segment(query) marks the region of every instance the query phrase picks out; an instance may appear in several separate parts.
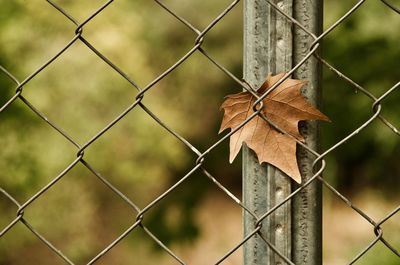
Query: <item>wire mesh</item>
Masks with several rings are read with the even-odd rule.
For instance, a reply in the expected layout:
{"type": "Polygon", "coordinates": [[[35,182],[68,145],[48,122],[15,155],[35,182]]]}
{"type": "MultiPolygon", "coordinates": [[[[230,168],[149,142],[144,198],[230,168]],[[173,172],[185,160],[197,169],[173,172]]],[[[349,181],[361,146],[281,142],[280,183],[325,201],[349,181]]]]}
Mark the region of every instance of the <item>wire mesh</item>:
{"type": "MultiPolygon", "coordinates": [[[[236,251],[244,244],[256,235],[260,236],[271,250],[281,257],[288,264],[294,264],[290,258],[284,255],[260,233],[262,221],[312,183],[319,181],[331,191],[334,196],[344,202],[371,225],[371,231],[374,235],[374,239],[354,256],[349,262],[351,264],[357,261],[380,241],[392,252],[400,258],[400,252],[384,237],[382,225],[400,212],[400,205],[380,219],[374,219],[357,206],[337,190],[321,176],[327,164],[325,157],[359,133],[377,119],[399,137],[400,132],[394,125],[381,114],[383,106],[382,101],[393,93],[400,86],[400,82],[396,83],[380,96],[376,96],[347,76],[328,62],[318,53],[318,49],[323,39],[358,9],[362,7],[366,1],[362,0],[353,5],[345,14],[321,34],[316,36],[289,14],[284,13],[277,4],[269,0],[265,0],[279,15],[284,17],[296,27],[302,30],[312,38],[308,54],[279,81],[261,96],[256,95],[254,88],[245,81],[237,77],[210,55],[203,47],[208,32],[239,4],[239,0],[232,1],[229,5],[202,30],[197,28],[161,1],[155,0],[159,7],[172,16],[196,35],[193,45],[188,52],[161,74],[144,87],[139,86],[124,72],[115,64],[93,46],[84,36],[83,31],[85,27],[94,17],[99,16],[114,0],[107,1],[83,21],[78,21],[67,12],[58,4],[50,0],[46,0],[50,5],[76,26],[73,38],[51,58],[22,81],[18,79],[4,67],[0,65],[0,70],[16,84],[15,93],[0,109],[0,113],[7,111],[8,107],[19,100],[28,108],[62,136],[76,148],[76,158],[61,172],[25,202],[19,202],[4,189],[0,188],[3,198],[10,201],[16,208],[16,216],[0,233],[0,237],[11,232],[13,227],[18,223],[22,223],[44,244],[57,255],[67,264],[75,264],[72,257],[68,257],[55,245],[47,239],[24,218],[24,211],[35,201],[55,185],[72,169],[79,164],[85,167],[108,188],[130,207],[136,214],[136,219],[132,222],[131,226],[111,242],[100,252],[95,255],[87,264],[93,264],[105,255],[131,232],[136,229],[141,229],[179,264],[185,264],[189,261],[184,261],[152,233],[142,222],[148,211],[170,194],[176,192],[177,187],[189,180],[195,172],[200,172],[214,183],[219,190],[224,193],[235,203],[254,218],[255,224],[253,231],[245,236],[240,242],[232,243],[232,248],[222,255],[214,264],[220,264],[236,251]],[[314,165],[314,176],[295,190],[289,196],[261,215],[256,215],[211,174],[203,164],[208,155],[257,114],[283,133],[290,135],[273,124],[262,113],[262,101],[267,95],[292,74],[312,56],[316,58],[327,68],[354,87],[370,100],[373,113],[364,123],[328,149],[321,153],[316,152],[303,143],[296,140],[298,144],[315,156],[314,165]],[[79,144],[77,140],[68,135],[65,130],[49,119],[46,114],[38,110],[23,94],[25,86],[71,47],[75,42],[80,42],[106,63],[133,87],[138,91],[135,98],[128,107],[113,120],[84,144],[79,144]],[[169,74],[178,69],[180,65],[196,53],[202,54],[211,63],[242,88],[253,94],[258,99],[253,105],[255,112],[239,126],[210,146],[202,152],[176,131],[164,122],[142,102],[148,91],[169,74]],[[149,118],[154,119],[160,126],[186,146],[197,156],[196,162],[190,171],[155,199],[145,206],[141,208],[133,202],[122,192],[97,171],[85,158],[85,150],[110,130],[130,112],[135,108],[139,108],[147,113],[149,118]]],[[[386,7],[399,14],[399,9],[389,1],[380,0],[386,7]]]]}

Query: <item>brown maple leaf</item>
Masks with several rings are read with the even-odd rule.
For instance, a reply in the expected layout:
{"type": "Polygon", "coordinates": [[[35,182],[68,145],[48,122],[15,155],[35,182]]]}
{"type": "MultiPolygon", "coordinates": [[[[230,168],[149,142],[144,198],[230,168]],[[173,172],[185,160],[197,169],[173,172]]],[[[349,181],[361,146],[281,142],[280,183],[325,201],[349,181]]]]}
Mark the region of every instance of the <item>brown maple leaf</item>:
{"type": "MultiPolygon", "coordinates": [[[[258,115],[257,115],[248,122],[230,137],[230,162],[232,162],[239,152],[243,143],[246,143],[249,148],[255,151],[260,164],[266,162],[278,168],[299,183],[301,183],[301,176],[298,167],[296,156],[296,141],[291,137],[280,132],[258,115]]],[[[329,118],[323,114],[308,102],[305,99],[301,94],[301,89],[306,82],[301,80],[292,79],[288,78],[279,85],[266,96],[263,100],[264,107],[262,111],[265,116],[274,124],[300,141],[305,140],[298,130],[298,122],[301,120],[322,120],[329,121],[329,118]]],[[[228,128],[235,129],[250,116],[254,113],[253,106],[256,99],[250,92],[243,92],[226,96],[224,101],[220,108],[224,110],[224,115],[219,133],[228,128]]],[[[283,73],[273,76],[269,74],[266,80],[261,87],[257,90],[257,94],[261,95],[283,77],[286,73],[283,73]]]]}

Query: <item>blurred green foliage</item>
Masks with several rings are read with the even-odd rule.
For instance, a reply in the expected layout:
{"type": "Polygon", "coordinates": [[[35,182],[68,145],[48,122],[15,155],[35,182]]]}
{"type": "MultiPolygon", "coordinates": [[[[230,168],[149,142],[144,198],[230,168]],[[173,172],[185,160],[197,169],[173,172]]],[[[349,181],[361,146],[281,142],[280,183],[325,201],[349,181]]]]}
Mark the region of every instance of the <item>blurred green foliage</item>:
{"type": "MultiPolygon", "coordinates": [[[[400,33],[396,28],[400,28],[400,19],[397,14],[378,1],[368,2],[357,10],[325,39],[323,45],[323,53],[328,62],[332,63],[337,69],[362,86],[378,98],[399,81],[399,70],[398,59],[400,55],[398,44],[400,33]]],[[[395,191],[400,184],[400,168],[398,162],[400,155],[400,144],[397,136],[377,119],[365,130],[337,150],[330,158],[328,177],[338,185],[342,190],[357,191],[365,187],[374,187],[378,189],[389,197],[395,196],[395,191]]],[[[336,75],[324,67],[323,95],[323,103],[325,112],[332,119],[332,124],[323,124],[322,136],[324,143],[324,149],[331,146],[365,122],[372,116],[372,101],[336,75]]],[[[400,93],[396,90],[382,101],[382,115],[398,128],[400,124],[398,103],[400,99],[400,93]]],[[[326,1],[326,15],[325,20],[326,26],[330,25],[354,3],[350,1],[339,6],[333,1],[326,1]]]]}
{"type": "MultiPolygon", "coordinates": [[[[61,127],[81,145],[88,141],[134,101],[137,91],[84,45],[78,41],[54,62],[25,86],[23,94],[36,108],[61,127]]],[[[85,158],[99,172],[140,207],[144,207],[189,171],[195,162],[196,156],[187,148],[162,128],[141,109],[136,108],[120,122],[85,150],[85,158]]],[[[36,229],[78,263],[86,262],[132,224],[136,214],[82,165],[78,165],[58,183],[25,210],[25,216],[36,229]]],[[[115,2],[85,26],[83,35],[89,42],[130,76],[139,86],[144,87],[184,55],[193,45],[196,35],[152,1],[121,1],[115,2]]],[[[217,130],[221,115],[219,107],[224,95],[242,90],[199,53],[195,54],[145,94],[143,103],[163,121],[202,151],[218,140],[217,130]]],[[[0,185],[22,203],[37,192],[75,159],[77,150],[21,102],[17,101],[0,115],[0,185]]],[[[323,57],[378,97],[398,81],[398,60],[400,53],[398,46],[400,20],[395,14],[377,2],[369,2],[325,39],[323,45],[323,57]]],[[[74,36],[75,26],[46,2],[17,0],[1,2],[0,19],[0,63],[21,81],[67,44],[74,36]]],[[[330,156],[326,177],[340,188],[350,194],[372,185],[390,197],[400,182],[400,168],[398,161],[400,146],[394,134],[379,122],[375,123],[330,156]]],[[[201,232],[194,221],[194,212],[201,199],[212,184],[200,173],[194,175],[146,215],[144,223],[164,242],[194,240],[201,232]]],[[[328,70],[324,70],[324,94],[323,111],[334,121],[322,127],[323,149],[331,146],[371,117],[371,101],[328,70]]],[[[242,64],[242,9],[238,6],[206,35],[203,48],[240,79],[242,64]]],[[[0,264],[26,264],[28,260],[49,256],[39,264],[56,264],[56,259],[22,224],[18,224],[0,240],[0,264]]],[[[165,3],[202,30],[230,1],[184,1],[172,0],[165,3]]],[[[240,197],[240,160],[228,167],[228,143],[211,152],[206,161],[207,169],[240,197]]],[[[81,22],[104,1],[75,1],[57,0],[59,5],[81,22]]],[[[398,127],[400,123],[398,112],[399,93],[395,91],[383,104],[383,114],[398,127]]],[[[326,1],[326,26],[330,25],[354,3],[326,1]]],[[[16,208],[3,196],[0,200],[0,228],[5,227],[15,216],[16,208]]],[[[15,86],[4,74],[0,73],[0,106],[14,94],[15,86]]],[[[127,238],[128,244],[137,244],[144,236],[135,234],[127,238]]]]}

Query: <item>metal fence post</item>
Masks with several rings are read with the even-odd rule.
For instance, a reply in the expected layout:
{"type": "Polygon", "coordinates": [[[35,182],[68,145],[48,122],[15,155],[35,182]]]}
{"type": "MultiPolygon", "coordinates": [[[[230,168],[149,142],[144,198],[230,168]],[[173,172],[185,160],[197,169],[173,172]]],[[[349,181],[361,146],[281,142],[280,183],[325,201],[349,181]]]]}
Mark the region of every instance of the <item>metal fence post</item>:
{"type": "MultiPolygon", "coordinates": [[[[262,84],[268,72],[276,73],[289,71],[306,53],[311,43],[310,38],[298,30],[285,18],[281,15],[265,0],[246,0],[244,6],[244,79],[255,87],[262,84]]],[[[321,197],[320,188],[316,183],[299,194],[293,202],[289,201],[264,220],[261,232],[280,252],[297,264],[319,264],[321,260],[321,197]]],[[[246,147],[243,147],[243,201],[256,215],[261,215],[288,196],[297,185],[292,188],[291,181],[278,170],[271,166],[259,164],[254,153],[246,147]]],[[[286,14],[293,16],[311,30],[315,32],[319,31],[321,0],[303,1],[283,0],[277,1],[272,1],[286,14]]],[[[273,264],[286,264],[283,260],[257,235],[244,245],[244,265],[273,264]]],[[[315,60],[311,59],[295,73],[295,77],[308,80],[309,83],[305,90],[305,96],[315,105],[317,98],[317,88],[319,77],[319,69],[315,60]]],[[[298,154],[300,170],[304,180],[312,176],[312,168],[313,157],[303,150],[299,150],[298,154]]],[[[317,129],[315,123],[306,123],[301,129],[310,147],[317,148],[317,129]]],[[[254,218],[244,212],[244,231],[245,235],[254,230],[254,218]]]]}
{"type": "MultiPolygon", "coordinates": [[[[290,70],[292,63],[292,39],[291,24],[276,13],[266,0],[246,0],[244,10],[244,78],[255,87],[261,85],[269,72],[276,73],[290,70]]],[[[259,216],[290,194],[291,190],[290,180],[273,167],[264,164],[260,166],[254,153],[245,146],[243,154],[243,199],[245,204],[259,216]]],[[[291,206],[289,202],[278,209],[271,215],[264,220],[261,232],[267,240],[277,247],[284,256],[291,257],[291,206]]],[[[257,234],[253,239],[246,243],[244,250],[245,265],[276,264],[281,260],[266,244],[257,234]]],[[[254,229],[254,219],[245,213],[244,220],[244,230],[246,235],[254,229]]],[[[283,0],[280,5],[284,12],[292,13],[292,0],[283,0]]]]}
{"type": "MultiPolygon", "coordinates": [[[[292,201],[292,259],[295,264],[322,264],[322,189],[320,181],[314,181],[311,185],[302,190],[292,201]]],[[[294,2],[293,11],[293,17],[310,31],[317,35],[322,31],[322,8],[323,0],[300,0],[294,2]]],[[[313,105],[318,106],[320,102],[320,93],[321,65],[315,57],[310,57],[294,74],[295,78],[307,80],[308,82],[303,90],[303,94],[313,105]]],[[[293,50],[293,61],[296,65],[309,51],[310,46],[313,41],[312,37],[297,27],[294,27],[293,50]]],[[[313,176],[312,165],[315,157],[301,147],[298,147],[298,160],[303,182],[305,182],[313,176]]],[[[318,129],[317,122],[310,121],[301,124],[300,130],[304,137],[308,146],[314,150],[318,150],[318,129]]]]}

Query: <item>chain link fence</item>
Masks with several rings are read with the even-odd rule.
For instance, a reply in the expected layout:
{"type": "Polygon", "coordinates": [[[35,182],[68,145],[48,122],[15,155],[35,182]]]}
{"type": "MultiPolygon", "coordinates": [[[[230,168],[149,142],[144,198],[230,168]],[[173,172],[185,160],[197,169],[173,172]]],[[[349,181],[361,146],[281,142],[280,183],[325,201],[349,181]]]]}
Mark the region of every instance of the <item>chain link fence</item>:
{"type": "MultiPolygon", "coordinates": [[[[374,239],[347,262],[351,264],[358,260],[380,241],[392,252],[400,258],[400,252],[390,241],[385,239],[382,226],[387,221],[399,213],[400,205],[379,219],[374,219],[354,204],[321,176],[328,162],[325,158],[375,121],[379,121],[390,129],[395,135],[399,136],[400,132],[394,125],[381,114],[384,107],[383,100],[390,96],[400,86],[399,82],[388,88],[382,95],[376,96],[347,76],[324,59],[318,52],[318,48],[325,37],[358,9],[364,6],[365,0],[359,1],[340,18],[320,35],[316,35],[310,31],[291,15],[282,11],[279,1],[264,0],[275,10],[277,16],[281,16],[312,39],[308,46],[309,51],[305,57],[289,71],[287,75],[262,96],[258,98],[256,105],[271,91],[290,76],[310,58],[315,57],[325,67],[359,91],[361,96],[367,97],[371,103],[372,115],[360,126],[334,145],[320,153],[300,141],[296,142],[314,156],[314,174],[310,179],[303,183],[288,196],[261,215],[255,213],[229,190],[214,176],[205,167],[204,162],[209,154],[217,147],[226,143],[229,137],[256,115],[260,115],[268,122],[268,118],[263,116],[260,109],[237,128],[224,136],[203,151],[199,149],[164,122],[145,105],[142,100],[152,88],[173,71],[179,71],[179,66],[196,53],[200,54],[242,88],[250,92],[254,92],[256,88],[250,86],[247,81],[236,76],[209,54],[203,46],[209,31],[221,21],[225,16],[239,5],[241,1],[237,0],[232,2],[202,30],[197,28],[189,22],[190,18],[184,17],[178,14],[164,2],[155,0],[159,7],[168,13],[197,36],[191,49],[171,66],[146,86],[142,88],[114,63],[93,46],[85,37],[83,33],[86,25],[97,16],[101,16],[103,11],[112,4],[112,0],[106,2],[83,21],[78,21],[60,5],[51,0],[47,0],[48,4],[54,7],[54,11],[59,13],[76,26],[74,37],[60,50],[51,58],[22,81],[18,79],[4,67],[0,66],[0,71],[16,84],[14,95],[0,108],[0,112],[6,112],[10,106],[18,101],[22,103],[76,148],[76,158],[48,183],[26,201],[21,202],[16,200],[13,195],[0,187],[2,196],[0,200],[7,200],[15,205],[16,211],[16,218],[0,231],[0,238],[6,234],[13,233],[13,227],[20,222],[67,264],[76,264],[73,257],[66,256],[63,251],[51,242],[24,217],[24,212],[34,202],[60,181],[69,171],[79,164],[84,166],[93,173],[93,177],[97,178],[131,208],[135,212],[137,217],[130,227],[112,241],[100,252],[95,255],[87,264],[94,264],[134,230],[141,229],[157,244],[179,264],[190,264],[190,262],[182,259],[162,241],[142,222],[149,210],[158,205],[166,196],[177,191],[177,187],[186,182],[190,182],[192,174],[199,172],[212,181],[220,191],[225,194],[244,211],[254,218],[255,224],[240,242],[232,242],[232,248],[221,255],[215,264],[219,264],[225,261],[242,246],[256,237],[261,238],[272,252],[279,256],[282,263],[295,264],[290,256],[284,255],[261,231],[261,223],[312,183],[319,182],[331,191],[333,195],[344,202],[353,210],[370,224],[374,239]],[[85,143],[81,144],[34,106],[24,95],[24,87],[70,48],[76,42],[82,43],[136,89],[137,93],[129,106],[106,126],[85,143]],[[123,119],[129,113],[138,107],[148,114],[148,118],[156,121],[159,125],[160,130],[165,130],[193,152],[198,157],[191,170],[187,173],[155,199],[144,207],[139,206],[98,172],[86,159],[85,150],[123,119]]],[[[399,8],[389,1],[381,0],[382,4],[394,12],[400,14],[399,8]]]]}

